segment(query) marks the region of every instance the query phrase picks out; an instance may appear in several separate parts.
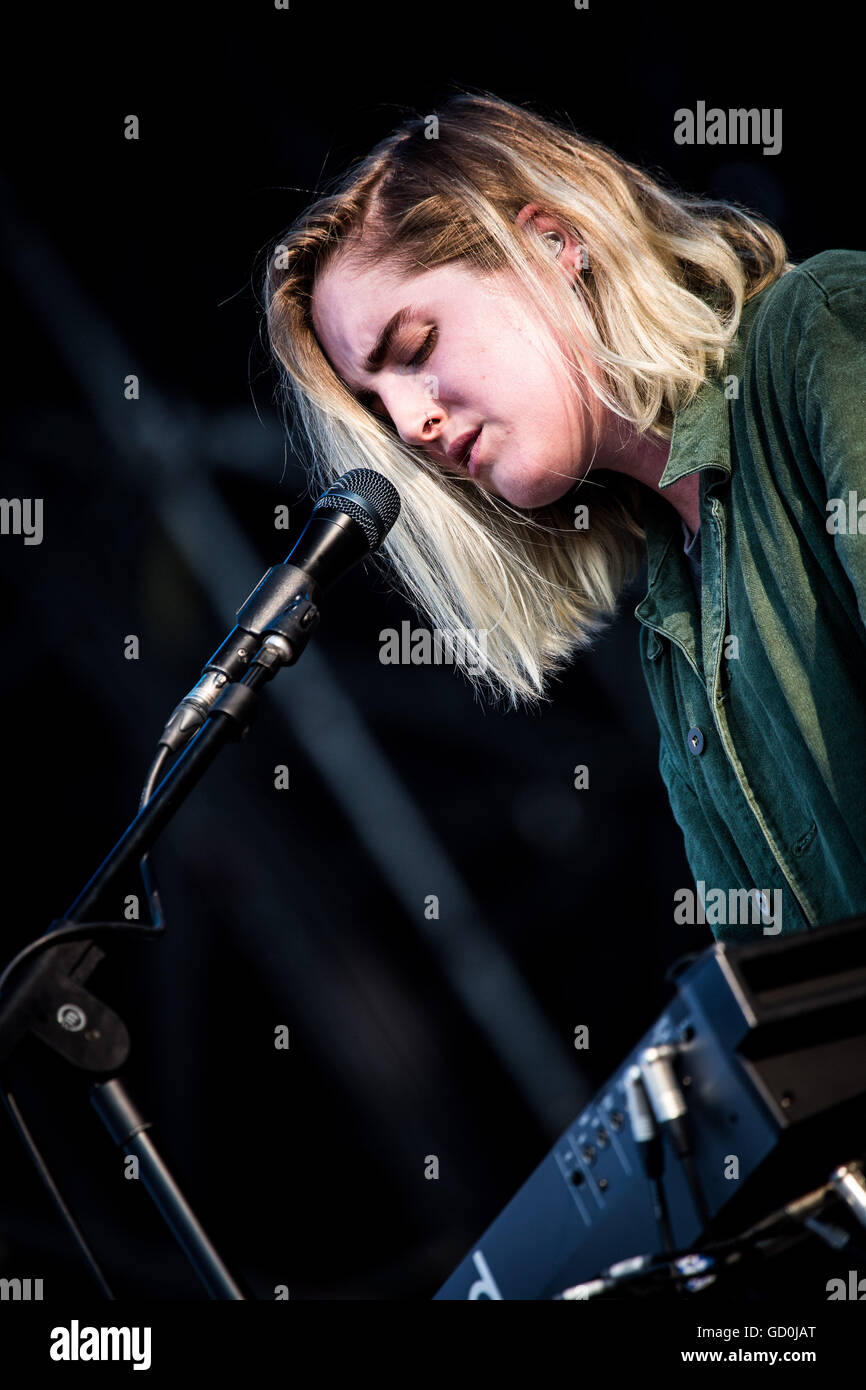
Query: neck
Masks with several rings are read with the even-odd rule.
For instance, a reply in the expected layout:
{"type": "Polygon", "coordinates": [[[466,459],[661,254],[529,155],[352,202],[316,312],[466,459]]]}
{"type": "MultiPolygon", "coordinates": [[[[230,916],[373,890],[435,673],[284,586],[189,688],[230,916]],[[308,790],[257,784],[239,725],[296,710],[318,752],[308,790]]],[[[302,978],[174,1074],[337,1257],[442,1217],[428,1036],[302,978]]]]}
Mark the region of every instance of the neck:
{"type": "Polygon", "coordinates": [[[617,416],[613,416],[611,424],[602,438],[592,467],[593,471],[603,469],[620,472],[634,478],[669,503],[683,519],[693,535],[700,527],[699,497],[700,491],[699,473],[692,473],[661,491],[658,485],[670,454],[670,442],[648,434],[639,434],[617,416]]]}

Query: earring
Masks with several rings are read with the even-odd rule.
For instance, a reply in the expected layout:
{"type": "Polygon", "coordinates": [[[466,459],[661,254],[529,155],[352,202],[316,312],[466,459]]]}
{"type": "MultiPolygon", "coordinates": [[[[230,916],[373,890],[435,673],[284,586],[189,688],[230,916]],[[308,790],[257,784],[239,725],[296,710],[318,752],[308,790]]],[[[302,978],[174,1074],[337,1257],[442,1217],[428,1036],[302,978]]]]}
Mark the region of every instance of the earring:
{"type": "Polygon", "coordinates": [[[564,240],[558,233],[551,231],[543,234],[543,238],[555,246],[554,254],[555,258],[559,257],[564,247],[564,240]]]}

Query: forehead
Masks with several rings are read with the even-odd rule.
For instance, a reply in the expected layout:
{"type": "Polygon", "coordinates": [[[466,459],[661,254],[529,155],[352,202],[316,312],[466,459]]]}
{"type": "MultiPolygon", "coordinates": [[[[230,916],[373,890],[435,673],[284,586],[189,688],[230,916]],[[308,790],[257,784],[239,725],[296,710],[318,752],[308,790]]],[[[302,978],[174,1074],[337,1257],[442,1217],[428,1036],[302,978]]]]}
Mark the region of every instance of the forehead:
{"type": "Polygon", "coordinates": [[[312,316],[315,333],[328,358],[340,376],[346,378],[357,377],[363,359],[374,345],[382,327],[394,312],[409,302],[413,286],[424,277],[419,275],[407,277],[384,264],[364,268],[347,256],[335,258],[316,278],[312,294],[312,316]]]}

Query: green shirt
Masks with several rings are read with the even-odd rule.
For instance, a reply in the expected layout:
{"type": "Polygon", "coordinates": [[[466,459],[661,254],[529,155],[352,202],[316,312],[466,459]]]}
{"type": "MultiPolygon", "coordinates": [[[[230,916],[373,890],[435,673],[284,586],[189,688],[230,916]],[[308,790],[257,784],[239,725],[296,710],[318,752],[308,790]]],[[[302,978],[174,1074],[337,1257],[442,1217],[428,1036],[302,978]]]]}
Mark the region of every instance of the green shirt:
{"type": "Polygon", "coordinates": [[[745,303],[735,343],[720,374],[709,376],[689,405],[675,416],[669,457],[658,487],[662,490],[690,473],[700,472],[701,604],[691,583],[679,515],[664,498],[644,490],[648,592],[634,611],[640,622],[641,663],[660,729],[659,766],[696,884],[675,896],[674,920],[706,924],[718,940],[747,940],[807,929],[866,911],[866,251],[830,250],[808,259],[745,303]]]}

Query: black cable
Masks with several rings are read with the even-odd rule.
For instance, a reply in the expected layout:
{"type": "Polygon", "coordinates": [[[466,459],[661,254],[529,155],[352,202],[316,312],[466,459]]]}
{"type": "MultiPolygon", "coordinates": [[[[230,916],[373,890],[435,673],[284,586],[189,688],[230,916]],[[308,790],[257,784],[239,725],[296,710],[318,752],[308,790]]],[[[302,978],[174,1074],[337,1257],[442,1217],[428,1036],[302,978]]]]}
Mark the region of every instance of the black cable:
{"type": "Polygon", "coordinates": [[[15,970],[29,958],[54,945],[59,941],[70,941],[78,939],[84,939],[104,931],[139,935],[148,938],[161,935],[165,926],[153,926],[148,923],[106,921],[90,922],[69,922],[65,919],[60,919],[60,923],[55,930],[49,929],[46,933],[27,944],[9,963],[0,977],[0,994],[15,970]]]}
{"type": "MultiPolygon", "coordinates": [[[[27,944],[8,964],[0,977],[0,995],[11,977],[23,963],[58,942],[89,938],[95,934],[108,930],[152,938],[164,935],[166,925],[155,875],[147,853],[138,861],[152,920],[148,923],[103,921],[97,922],[72,922],[62,919],[39,937],[27,944]]],[[[0,1080],[0,1094],[12,1122],[50,1196],[104,1297],[115,1302],[113,1293],[60,1191],[27,1125],[10,1088],[0,1080]]],[[[149,801],[160,778],[170,751],[162,745],[152,761],[139,801],[139,813],[149,801]]]]}
{"type": "Polygon", "coordinates": [[[665,1250],[671,1252],[674,1247],[673,1236],[668,1205],[662,1180],[663,1166],[663,1146],[660,1134],[657,1131],[651,1139],[636,1141],[636,1147],[640,1156],[649,1187],[650,1199],[654,1218],[665,1250]]]}
{"type": "MultiPolygon", "coordinates": [[[[647,1261],[629,1274],[618,1274],[610,1285],[611,1289],[621,1286],[631,1292],[642,1281],[654,1281],[657,1286],[673,1281],[678,1289],[691,1278],[699,1278],[721,1260],[723,1272],[727,1273],[734,1257],[744,1253],[757,1253],[767,1258],[809,1238],[819,1238],[805,1222],[803,1214],[788,1209],[802,1203],[787,1203],[734,1236],[706,1243],[699,1248],[694,1245],[657,1252],[642,1258],[647,1261]],[[710,1260],[706,1270],[696,1269],[693,1273],[677,1267],[676,1263],[689,1257],[710,1260]],[[778,1232],[787,1223],[791,1223],[791,1230],[778,1232]],[[760,1250],[761,1243],[766,1243],[767,1250],[760,1250]]],[[[610,1271],[602,1271],[587,1283],[610,1278],[610,1271]]],[[[810,1214],[814,1207],[822,1206],[819,1200],[807,1208],[810,1214]]],[[[852,1239],[850,1246],[852,1254],[859,1249],[852,1239]]],[[[629,1262],[621,1259],[617,1265],[629,1262]]],[[[821,1197],[817,1190],[814,1197],[821,1197]]],[[[825,1195],[832,1199],[832,1192],[825,1195]]]]}
{"type": "Polygon", "coordinates": [[[672,1250],[674,1242],[668,1206],[662,1182],[659,1178],[651,1179],[651,1195],[653,1210],[657,1226],[661,1235],[664,1248],[669,1254],[672,1250]]]}
{"type": "Polygon", "coordinates": [[[629,1120],[632,1134],[646,1177],[654,1219],[664,1249],[669,1252],[673,1250],[674,1242],[667,1200],[662,1180],[664,1167],[664,1145],[639,1066],[635,1065],[627,1071],[625,1085],[629,1120]]]}
{"type": "MultiPolygon", "coordinates": [[[[744,1254],[769,1258],[809,1238],[816,1239],[808,1229],[801,1227],[771,1239],[765,1233],[763,1242],[754,1240],[754,1230],[725,1241],[697,1249],[693,1246],[645,1257],[646,1262],[627,1273],[614,1273],[615,1265],[576,1288],[602,1281],[606,1295],[614,1297],[619,1290],[630,1296],[643,1297],[673,1289],[678,1293],[699,1291],[687,1289],[690,1281],[709,1277],[714,1282],[737,1271],[734,1261],[744,1254]],[[687,1259],[695,1262],[692,1268],[684,1267],[687,1259]]],[[[600,1287],[592,1293],[595,1298],[603,1292],[600,1287]]]]}
{"type": "MultiPolygon", "coordinates": [[[[148,923],[103,921],[81,923],[56,918],[57,926],[53,931],[54,922],[46,932],[26,945],[8,964],[0,977],[0,995],[13,973],[26,960],[60,941],[86,939],[89,935],[107,930],[152,938],[161,936],[166,930],[165,918],[153,868],[147,852],[139,862],[152,921],[148,923]]],[[[170,754],[168,749],[161,746],[149,769],[139,802],[139,813],[149,801],[161,777],[164,763],[170,754]]]]}
{"type": "MultiPolygon", "coordinates": [[[[155,925],[153,929],[160,932],[165,931],[165,923],[162,906],[154,871],[151,864],[149,853],[145,852],[139,862],[140,869],[151,916],[155,925]]],[[[147,774],[139,802],[139,813],[144,809],[164,774],[165,764],[170,755],[170,751],[165,745],[160,745],[147,774]]]]}
{"type": "Polygon", "coordinates": [[[4,1084],[0,1084],[0,1091],[11,1120],[27,1150],[50,1196],[67,1226],[84,1260],[105,1298],[114,1301],[114,1295],[64,1199],[24,1120],[12,1093],[4,1084]]]}
{"type": "MultiPolygon", "coordinates": [[[[674,1283],[677,1292],[697,1293],[701,1290],[687,1290],[689,1280],[711,1277],[714,1284],[736,1277],[759,1257],[761,1261],[775,1258],[807,1240],[817,1239],[808,1229],[801,1227],[779,1236],[775,1239],[751,1243],[741,1238],[731,1243],[743,1248],[736,1251],[732,1249],[721,1259],[709,1258],[707,1266],[704,1270],[696,1269],[692,1273],[671,1266],[669,1259],[623,1278],[622,1283],[624,1291],[639,1297],[667,1292],[674,1283]],[[742,1256],[746,1257],[741,1268],[738,1259],[742,1256]],[[737,1254],[737,1262],[732,1258],[737,1254]]],[[[707,1255],[708,1247],[704,1250],[690,1252],[699,1257],[707,1255]]]]}
{"type": "Polygon", "coordinates": [[[706,1229],[711,1224],[711,1217],[707,1202],[703,1192],[693,1155],[690,1151],[679,1154],[680,1161],[685,1172],[688,1184],[699,1220],[702,1228],[706,1229]]]}

